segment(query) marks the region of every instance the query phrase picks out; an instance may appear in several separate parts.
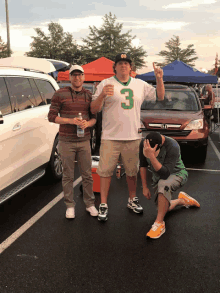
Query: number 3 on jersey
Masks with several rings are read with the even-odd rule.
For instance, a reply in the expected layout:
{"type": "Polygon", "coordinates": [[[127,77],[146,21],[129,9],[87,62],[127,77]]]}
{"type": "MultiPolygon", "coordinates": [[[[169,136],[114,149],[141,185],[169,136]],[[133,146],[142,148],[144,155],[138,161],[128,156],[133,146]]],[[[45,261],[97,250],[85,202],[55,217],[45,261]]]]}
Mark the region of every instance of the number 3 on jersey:
{"type": "Polygon", "coordinates": [[[128,106],[126,103],[121,103],[121,107],[124,109],[132,109],[134,105],[133,95],[133,91],[130,89],[122,89],[121,92],[121,94],[125,94],[126,101],[127,99],[129,102],[128,106]]]}

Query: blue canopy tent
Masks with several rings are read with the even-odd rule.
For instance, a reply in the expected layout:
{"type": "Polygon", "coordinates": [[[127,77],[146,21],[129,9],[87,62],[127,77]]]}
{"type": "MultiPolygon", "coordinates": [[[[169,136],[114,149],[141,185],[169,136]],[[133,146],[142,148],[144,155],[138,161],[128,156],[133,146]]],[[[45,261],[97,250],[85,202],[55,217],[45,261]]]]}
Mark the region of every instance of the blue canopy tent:
{"type": "MultiPolygon", "coordinates": [[[[200,84],[214,84],[218,83],[218,79],[217,76],[215,76],[208,74],[203,73],[194,68],[193,68],[181,61],[175,60],[175,61],[163,67],[163,71],[164,75],[163,80],[168,83],[179,83],[200,84]]],[[[154,71],[148,73],[137,75],[136,74],[136,78],[138,78],[148,82],[155,83],[156,83],[155,74],[154,76],[154,71]]]]}

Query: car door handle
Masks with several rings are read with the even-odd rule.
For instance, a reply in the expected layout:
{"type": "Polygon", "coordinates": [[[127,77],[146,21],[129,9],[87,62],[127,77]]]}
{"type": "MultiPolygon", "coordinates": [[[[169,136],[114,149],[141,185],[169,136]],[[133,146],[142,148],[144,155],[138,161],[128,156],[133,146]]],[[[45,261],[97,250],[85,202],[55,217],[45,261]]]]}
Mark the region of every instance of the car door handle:
{"type": "Polygon", "coordinates": [[[17,130],[21,129],[21,125],[22,124],[18,123],[14,125],[16,126],[13,127],[13,131],[17,131],[17,130]]]}

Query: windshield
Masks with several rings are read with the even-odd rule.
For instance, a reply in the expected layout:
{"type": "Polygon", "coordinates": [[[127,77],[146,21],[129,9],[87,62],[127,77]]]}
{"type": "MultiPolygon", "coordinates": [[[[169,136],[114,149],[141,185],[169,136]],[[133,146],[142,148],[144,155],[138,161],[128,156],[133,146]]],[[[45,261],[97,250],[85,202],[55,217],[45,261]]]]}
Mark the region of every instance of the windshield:
{"type": "Polygon", "coordinates": [[[173,110],[182,111],[198,111],[199,109],[196,97],[194,93],[194,92],[178,90],[166,90],[165,92],[165,96],[164,101],[156,101],[158,102],[152,101],[145,101],[142,103],[141,110],[157,110],[159,109],[164,110],[170,110],[175,111],[173,110]]]}

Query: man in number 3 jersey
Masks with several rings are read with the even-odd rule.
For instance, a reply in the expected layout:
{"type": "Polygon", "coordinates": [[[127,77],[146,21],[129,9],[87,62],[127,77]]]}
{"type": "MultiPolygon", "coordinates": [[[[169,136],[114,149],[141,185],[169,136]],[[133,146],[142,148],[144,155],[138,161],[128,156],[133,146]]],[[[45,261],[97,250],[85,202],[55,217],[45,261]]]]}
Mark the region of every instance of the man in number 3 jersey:
{"type": "Polygon", "coordinates": [[[136,193],[136,179],[138,170],[139,158],[139,146],[141,139],[141,134],[137,132],[140,127],[140,112],[142,101],[147,100],[160,101],[164,99],[164,94],[163,73],[162,69],[153,64],[157,84],[156,88],[141,80],[130,77],[130,73],[132,69],[132,61],[129,54],[121,53],[116,56],[114,67],[115,76],[109,78],[104,80],[99,84],[95,93],[92,98],[91,111],[94,114],[102,110],[102,132],[100,152],[100,160],[97,172],[101,178],[100,182],[101,202],[99,209],[98,220],[102,221],[106,221],[108,217],[108,209],[107,200],[112,176],[117,164],[120,154],[125,169],[129,195],[127,207],[131,209],[136,213],[142,213],[143,209],[139,203],[136,193]]]}

